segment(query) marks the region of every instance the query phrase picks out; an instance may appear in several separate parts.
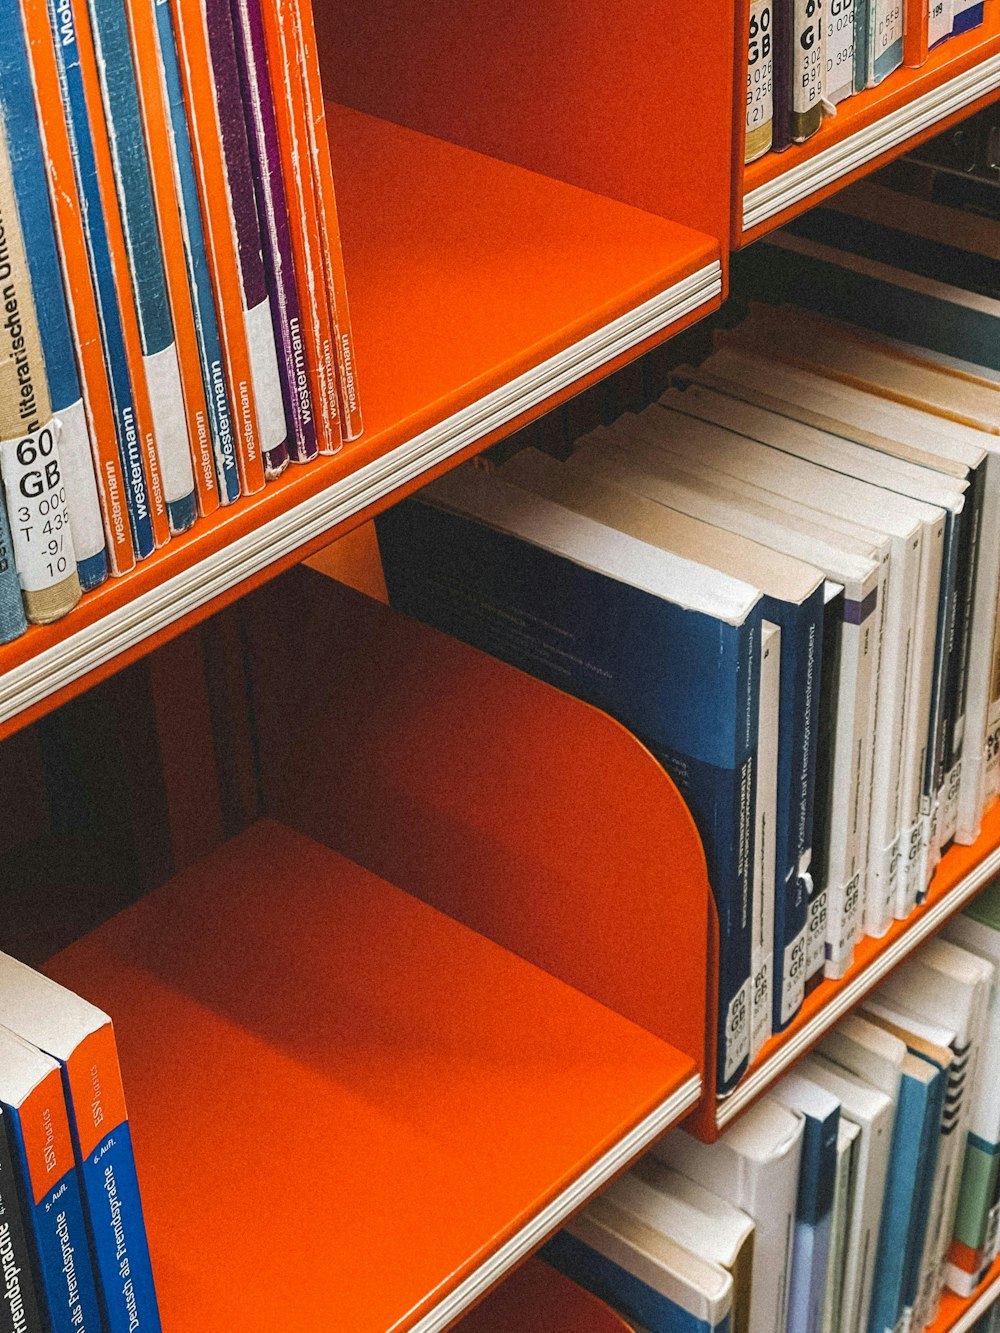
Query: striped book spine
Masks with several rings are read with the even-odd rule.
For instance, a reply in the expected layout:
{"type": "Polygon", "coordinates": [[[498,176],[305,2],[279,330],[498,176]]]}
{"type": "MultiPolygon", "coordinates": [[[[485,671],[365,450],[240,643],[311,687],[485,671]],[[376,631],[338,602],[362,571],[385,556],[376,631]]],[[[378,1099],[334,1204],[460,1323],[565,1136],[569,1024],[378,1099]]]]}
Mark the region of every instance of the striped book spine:
{"type": "Polygon", "coordinates": [[[244,305],[244,291],[236,247],[235,231],[211,57],[203,0],[176,0],[173,7],[184,100],[191,126],[191,143],[217,311],[231,405],[234,413],[234,434],[242,492],[256,494],[265,484],[259,420],[244,305]]]}
{"type": "Polygon", "coordinates": [[[10,37],[0,45],[0,113],[4,117],[10,153],[13,183],[24,233],[31,238],[27,258],[52,406],[60,422],[59,446],[78,573],[84,591],[100,585],[109,574],[101,510],[93,466],[89,429],[78,376],[48,193],[44,158],[32,94],[27,55],[16,0],[0,0],[0,24],[10,37]]]}
{"type": "Polygon", "coordinates": [[[0,114],[0,467],[12,533],[14,555],[28,621],[47,624],[62,617],[79,601],[81,594],[58,446],[59,425],[53,417],[22,226],[15,195],[5,117],[0,114]]]}
{"type": "Polygon", "coordinates": [[[220,500],[223,505],[233,502],[241,494],[233,426],[232,407],[208,258],[207,243],[203,222],[174,27],[169,0],[155,0],[155,19],[158,30],[163,79],[169,113],[172,143],[172,157],[194,319],[209,418],[210,433],[220,500]]]}
{"type": "Polygon", "coordinates": [[[63,111],[62,89],[44,0],[31,0],[19,7],[49,182],[49,190],[67,300],[94,457],[94,468],[104,522],[110,568],[115,576],[129,572],[135,564],[132,526],[129,515],[129,502],[118,444],[118,424],[105,363],[100,314],[92,281],[88,250],[69,134],[63,111]]]}
{"type": "Polygon", "coordinates": [[[303,83],[310,131],[309,156],[324,238],[323,252],[327,271],[327,283],[333,305],[336,339],[337,373],[343,438],[349,441],[359,438],[364,431],[358,389],[353,335],[347,293],[346,273],[341,238],[314,19],[310,0],[295,5],[298,42],[302,55],[303,83]]]}
{"type": "Polygon", "coordinates": [[[244,298],[244,306],[266,477],[275,478],[289,462],[288,436],[270,297],[263,258],[263,244],[255,197],[251,159],[246,127],[234,28],[228,0],[205,0],[204,6],[228,184],[244,298]]]}
{"type": "MultiPolygon", "coordinates": [[[[123,0],[88,0],[88,9],[122,224],[126,240],[128,261],[167,513],[171,532],[185,532],[196,519],[197,511],[184,399],[146,147],[127,16],[123,0]]],[[[81,25],[81,6],[77,10],[78,29],[81,25]]]]}
{"type": "Polygon", "coordinates": [[[101,345],[116,422],[116,435],[125,482],[125,493],[135,556],[143,560],[168,538],[166,518],[149,450],[151,427],[142,368],[129,358],[128,318],[134,319],[130,293],[118,279],[124,257],[115,245],[114,206],[107,211],[100,173],[101,141],[91,130],[80,40],[71,5],[54,0],[25,0],[24,13],[34,62],[36,92],[42,106],[52,90],[46,59],[52,52],[72,161],[101,334],[101,345]],[[41,31],[42,10],[46,2],[50,32],[41,31]]]}
{"type": "Polygon", "coordinates": [[[233,0],[233,17],[245,105],[248,135],[263,241],[263,255],[270,293],[286,417],[290,424],[289,453],[293,460],[304,464],[318,454],[317,432],[308,371],[301,310],[296,282],[287,199],[283,179],[275,103],[268,72],[268,58],[260,0],[233,0]]]}
{"type": "Polygon", "coordinates": [[[336,336],[332,306],[326,283],[323,237],[311,171],[299,166],[309,160],[309,130],[303,78],[304,55],[299,44],[299,27],[295,15],[296,0],[261,0],[261,12],[264,26],[284,185],[290,202],[289,219],[312,398],[316,415],[319,452],[329,454],[340,451],[342,444],[337,385],[336,336]]]}
{"type": "Polygon", "coordinates": [[[198,513],[207,517],[220,506],[201,355],[189,282],[177,178],[174,168],[173,134],[167,102],[159,26],[156,18],[154,0],[125,0],[132,40],[133,60],[147,148],[151,185],[162,247],[161,252],[176,349],[176,357],[198,513]]]}

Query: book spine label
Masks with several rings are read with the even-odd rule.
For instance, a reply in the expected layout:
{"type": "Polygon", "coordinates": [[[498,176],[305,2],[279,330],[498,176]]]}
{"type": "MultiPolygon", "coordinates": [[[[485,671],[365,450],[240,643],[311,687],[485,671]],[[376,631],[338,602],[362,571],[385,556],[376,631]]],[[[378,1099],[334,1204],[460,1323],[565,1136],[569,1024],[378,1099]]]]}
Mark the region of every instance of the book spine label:
{"type": "Polygon", "coordinates": [[[877,85],[902,64],[903,52],[903,0],[871,0],[868,59],[869,65],[867,86],[877,85]]]}
{"type": "Polygon", "coordinates": [[[954,21],[954,8],[952,0],[930,0],[928,20],[928,47],[932,48],[951,34],[954,21]]]}
{"type": "Polygon", "coordinates": [[[80,1164],[84,1203],[88,1213],[106,1333],[162,1333],[138,1181],[113,1028],[109,1022],[83,1040],[63,1067],[71,1127],[80,1164]]]}
{"type": "Polygon", "coordinates": [[[794,32],[793,36],[791,133],[793,142],[801,142],[817,131],[822,121],[822,99],[825,93],[826,63],[824,29],[823,0],[794,0],[794,32]]]}
{"type": "Polygon", "coordinates": [[[194,520],[194,480],[177,356],[144,134],[127,17],[123,0],[88,0],[115,179],[125,237],[142,350],[145,359],[157,453],[171,532],[185,531],[194,520]]]}
{"type": "Polygon", "coordinates": [[[285,417],[271,304],[263,258],[263,244],[255,196],[249,143],[247,135],[234,30],[228,0],[205,0],[208,38],[215,79],[216,96],[242,286],[247,333],[265,472],[268,477],[278,476],[289,462],[288,431],[285,417]]]}
{"type": "Polygon", "coordinates": [[[31,237],[27,258],[52,409],[61,418],[60,453],[67,484],[67,497],[76,559],[82,587],[86,590],[104,582],[108,569],[102,518],[91,453],[91,445],[78,376],[47,189],[46,171],[19,16],[10,14],[10,39],[0,46],[0,113],[4,118],[13,182],[23,235],[31,237]]]}
{"type": "Polygon", "coordinates": [[[855,0],[827,0],[828,16],[826,28],[827,99],[836,104],[852,94],[854,90],[855,30],[855,0]]]}
{"type": "Polygon", "coordinates": [[[51,419],[46,425],[17,439],[0,442],[0,465],[13,525],[15,557],[24,594],[44,594],[60,585],[70,576],[75,564],[65,481],[57,443],[59,423],[51,419]]]}
{"type": "Polygon", "coordinates": [[[37,1300],[35,1263],[30,1252],[24,1226],[14,1158],[15,1149],[8,1137],[9,1116],[0,1117],[0,1333],[43,1333],[44,1327],[37,1300]]]}
{"type": "Polygon", "coordinates": [[[169,118],[172,163],[194,323],[200,359],[212,450],[221,503],[229,504],[239,496],[240,488],[228,385],[223,365],[223,353],[206,247],[207,243],[202,219],[194,161],[174,29],[169,0],[156,0],[154,15],[158,34],[164,92],[169,118]]]}
{"type": "Polygon", "coordinates": [[[273,96],[268,74],[267,54],[260,0],[235,0],[234,14],[240,69],[248,112],[249,143],[261,223],[265,267],[271,299],[285,413],[290,424],[289,452],[295,461],[308,462],[319,453],[292,249],[287,200],[281,172],[281,156],[273,96]]]}
{"type": "Polygon", "coordinates": [[[773,32],[771,0],[752,0],[749,17],[744,159],[747,164],[767,152],[771,146],[773,110],[773,32]]]}
{"type": "Polygon", "coordinates": [[[16,1143],[20,1176],[25,1188],[24,1202],[38,1257],[38,1296],[45,1309],[52,1333],[102,1333],[79,1184],[59,1071],[55,1069],[37,1085],[18,1111],[11,1114],[11,1126],[16,1143]]]}

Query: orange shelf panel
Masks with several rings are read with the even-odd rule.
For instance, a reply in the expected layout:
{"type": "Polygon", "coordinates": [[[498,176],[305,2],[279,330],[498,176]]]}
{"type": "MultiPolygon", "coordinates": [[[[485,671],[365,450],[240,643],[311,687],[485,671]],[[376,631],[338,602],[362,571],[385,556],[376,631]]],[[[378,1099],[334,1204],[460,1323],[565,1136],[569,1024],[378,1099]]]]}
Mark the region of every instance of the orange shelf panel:
{"type": "Polygon", "coordinates": [[[631,1326],[600,1300],[540,1260],[532,1259],[505,1281],[456,1326],[456,1333],[632,1333],[631,1326]]]}
{"type": "MultiPolygon", "coordinates": [[[[743,98],[738,98],[737,150],[733,218],[733,244],[736,249],[789,220],[835,191],[996,99],[1000,92],[1000,2],[987,0],[983,26],[942,44],[920,69],[898,69],[877,87],[855,95],[839,105],[835,117],[826,117],[820,130],[806,142],[779,153],[769,153],[748,166],[741,167],[743,98]]],[[[738,4],[740,31],[745,31],[746,3],[738,4]]]]}
{"type": "Polygon", "coordinates": [[[275,484],[196,525],[125,577],[89,594],[69,617],[50,627],[36,627],[0,652],[0,737],[317,549],[463,457],[490,443],[718,305],[722,291],[718,242],[634,207],[352,111],[331,108],[331,125],[366,434],[348,453],[291,470],[275,484]]]}
{"type": "Polygon", "coordinates": [[[944,856],[930,887],[927,900],[906,921],[894,923],[882,938],[864,937],[855,950],[855,961],[842,979],[822,982],[806,999],[797,1019],[782,1033],[771,1038],[732,1095],[718,1102],[707,1087],[704,1101],[686,1127],[699,1137],[713,1140],[761,1095],[881,980],[1000,872],[1000,803],[986,815],[978,841],[971,847],[955,846],[944,856]]]}
{"type": "Polygon", "coordinates": [[[349,1329],[354,1333],[443,1329],[691,1104],[700,1084],[691,1061],[667,1044],[527,962],[303,835],[265,819],[56,957],[46,970],[114,1015],[165,1331],[189,1333],[194,1309],[199,1329],[349,1329]]]}
{"type": "Polygon", "coordinates": [[[972,1297],[963,1299],[950,1292],[944,1294],[938,1316],[928,1328],[925,1333],[966,1333],[1000,1296],[1000,1259],[993,1264],[989,1272],[972,1297]]]}

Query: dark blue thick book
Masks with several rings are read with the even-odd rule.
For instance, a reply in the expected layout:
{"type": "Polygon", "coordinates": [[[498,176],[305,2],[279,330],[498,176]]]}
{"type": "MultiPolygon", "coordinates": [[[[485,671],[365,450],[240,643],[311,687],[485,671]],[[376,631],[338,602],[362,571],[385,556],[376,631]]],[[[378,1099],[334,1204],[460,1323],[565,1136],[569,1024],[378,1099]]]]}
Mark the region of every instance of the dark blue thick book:
{"type": "Polygon", "coordinates": [[[106,580],[108,567],[104,530],[93,464],[88,423],[81,392],[48,193],[47,171],[36,112],[18,0],[0,0],[0,29],[8,35],[0,47],[0,110],[5,124],[11,168],[23,233],[30,239],[26,253],[53,413],[60,419],[59,452],[67,490],[67,504],[81,588],[88,591],[106,580]]]}
{"type": "MultiPolygon", "coordinates": [[[[748,1063],[750,1035],[751,905],[762,604],[757,589],[624,535],[473,468],[463,468],[380,517],[378,532],[389,595],[397,607],[601,708],[630,728],[663,764],[690,807],[702,839],[720,923],[717,1085],[720,1094],[731,1089],[748,1063]]],[[[664,941],[666,967],[671,942],[664,941]]]]}

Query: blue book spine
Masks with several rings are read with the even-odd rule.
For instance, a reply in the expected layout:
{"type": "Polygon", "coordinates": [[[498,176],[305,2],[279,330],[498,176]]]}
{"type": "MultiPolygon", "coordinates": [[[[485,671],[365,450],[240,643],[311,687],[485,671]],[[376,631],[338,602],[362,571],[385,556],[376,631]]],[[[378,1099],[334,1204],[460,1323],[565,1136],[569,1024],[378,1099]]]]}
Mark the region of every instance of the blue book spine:
{"type": "Polygon", "coordinates": [[[716,1080],[719,1093],[731,1090],[748,1063],[753,835],[759,694],[761,601],[738,627],[675,605],[473,521],[417,501],[405,501],[379,518],[379,539],[390,597],[401,609],[605,710],[636,734],[665,767],[688,804],[701,836],[720,923],[720,968],[716,1080]]]}
{"type": "Polygon", "coordinates": [[[823,969],[825,940],[825,911],[822,903],[811,902],[809,868],[811,858],[822,653],[824,597],[822,585],[800,606],[765,596],[761,602],[763,617],[781,626],[780,687],[776,845],[779,850],[776,860],[774,948],[775,966],[773,1029],[780,1032],[792,1021],[801,1004],[807,978],[823,969]],[[823,918],[823,930],[810,931],[810,914],[823,918]]]}
{"type": "Polygon", "coordinates": [[[839,1108],[824,1118],[802,1112],[804,1121],[793,1246],[787,1333],[818,1333],[821,1326],[828,1267],[833,1200],[837,1161],[837,1144],[840,1116],[839,1108]]]}
{"type": "Polygon", "coordinates": [[[730,1333],[731,1319],[729,1314],[714,1323],[702,1318],[648,1285],[592,1247],[563,1230],[552,1237],[540,1254],[547,1262],[638,1324],[649,1333],[730,1333]]]}
{"type": "Polygon", "coordinates": [[[16,1109],[7,1107],[23,1191],[24,1209],[37,1260],[38,1295],[46,1309],[52,1333],[101,1333],[101,1325],[84,1217],[77,1168],[73,1166],[56,1182],[44,1182],[38,1190],[32,1182],[19,1115],[16,1109]]]}
{"type": "MultiPolygon", "coordinates": [[[[961,589],[959,585],[959,558],[963,548],[962,539],[966,515],[947,512],[934,656],[930,717],[922,796],[922,811],[928,823],[928,841],[932,847],[937,845],[935,829],[938,818],[944,813],[939,808],[946,772],[948,725],[952,710],[949,686],[951,659],[957,648],[957,635],[961,589]]],[[[918,884],[917,902],[922,903],[926,897],[928,884],[926,880],[918,884]]]]}
{"type": "Polygon", "coordinates": [[[927,1172],[927,1164],[921,1157],[929,1101],[928,1084],[903,1072],[901,1078],[892,1138],[879,1235],[876,1251],[868,1328],[870,1333],[892,1333],[903,1313],[907,1251],[914,1215],[914,1206],[921,1175],[927,1172]]]}
{"type": "Polygon", "coordinates": [[[174,162],[185,242],[185,252],[208,411],[216,471],[222,503],[230,503],[240,496],[240,486],[229,390],[224,367],[222,346],[205,238],[203,221],[175,36],[169,0],[156,0],[155,12],[174,149],[174,162]]]}
{"type": "Polygon", "coordinates": [[[941,1136],[941,1127],[944,1110],[947,1079],[942,1067],[933,1065],[937,1072],[928,1087],[928,1096],[921,1148],[922,1165],[915,1192],[910,1233],[907,1239],[902,1288],[902,1303],[904,1308],[914,1306],[919,1292],[921,1263],[925,1236],[931,1209],[934,1179],[941,1136]]]}
{"type": "Polygon", "coordinates": [[[0,494],[0,644],[11,642],[26,631],[27,623],[18,575],[15,563],[13,544],[6,507],[2,494],[0,494]]]}
{"type": "Polygon", "coordinates": [[[9,36],[0,46],[0,113],[4,118],[14,185],[23,234],[31,239],[26,252],[53,411],[60,418],[59,452],[66,481],[68,510],[81,587],[85,590],[99,586],[109,574],[102,518],[91,452],[89,430],[80,387],[47,186],[47,172],[36,114],[19,4],[14,0],[0,0],[0,26],[9,36]]]}
{"type": "Polygon", "coordinates": [[[876,0],[855,0],[854,19],[854,92],[860,92],[866,87],[868,76],[869,25],[870,6],[876,3],[876,0]]]}
{"type": "Polygon", "coordinates": [[[128,249],[132,284],[143,351],[170,530],[174,533],[186,531],[197,519],[197,505],[185,410],[161,249],[127,17],[123,0],[88,0],[119,200],[128,249]]]}
{"type": "Polygon", "coordinates": [[[48,9],[63,96],[64,111],[73,154],[93,280],[101,323],[109,384],[117,422],[117,441],[126,487],[126,497],[136,559],[147,558],[155,548],[146,475],[135,415],[135,407],[107,230],[82,76],[72,7],[57,0],[48,0],[48,9]]]}
{"type": "Polygon", "coordinates": [[[980,0],[978,2],[959,9],[954,16],[952,30],[952,35],[956,36],[982,25],[984,18],[984,3],[980,0]]]}

